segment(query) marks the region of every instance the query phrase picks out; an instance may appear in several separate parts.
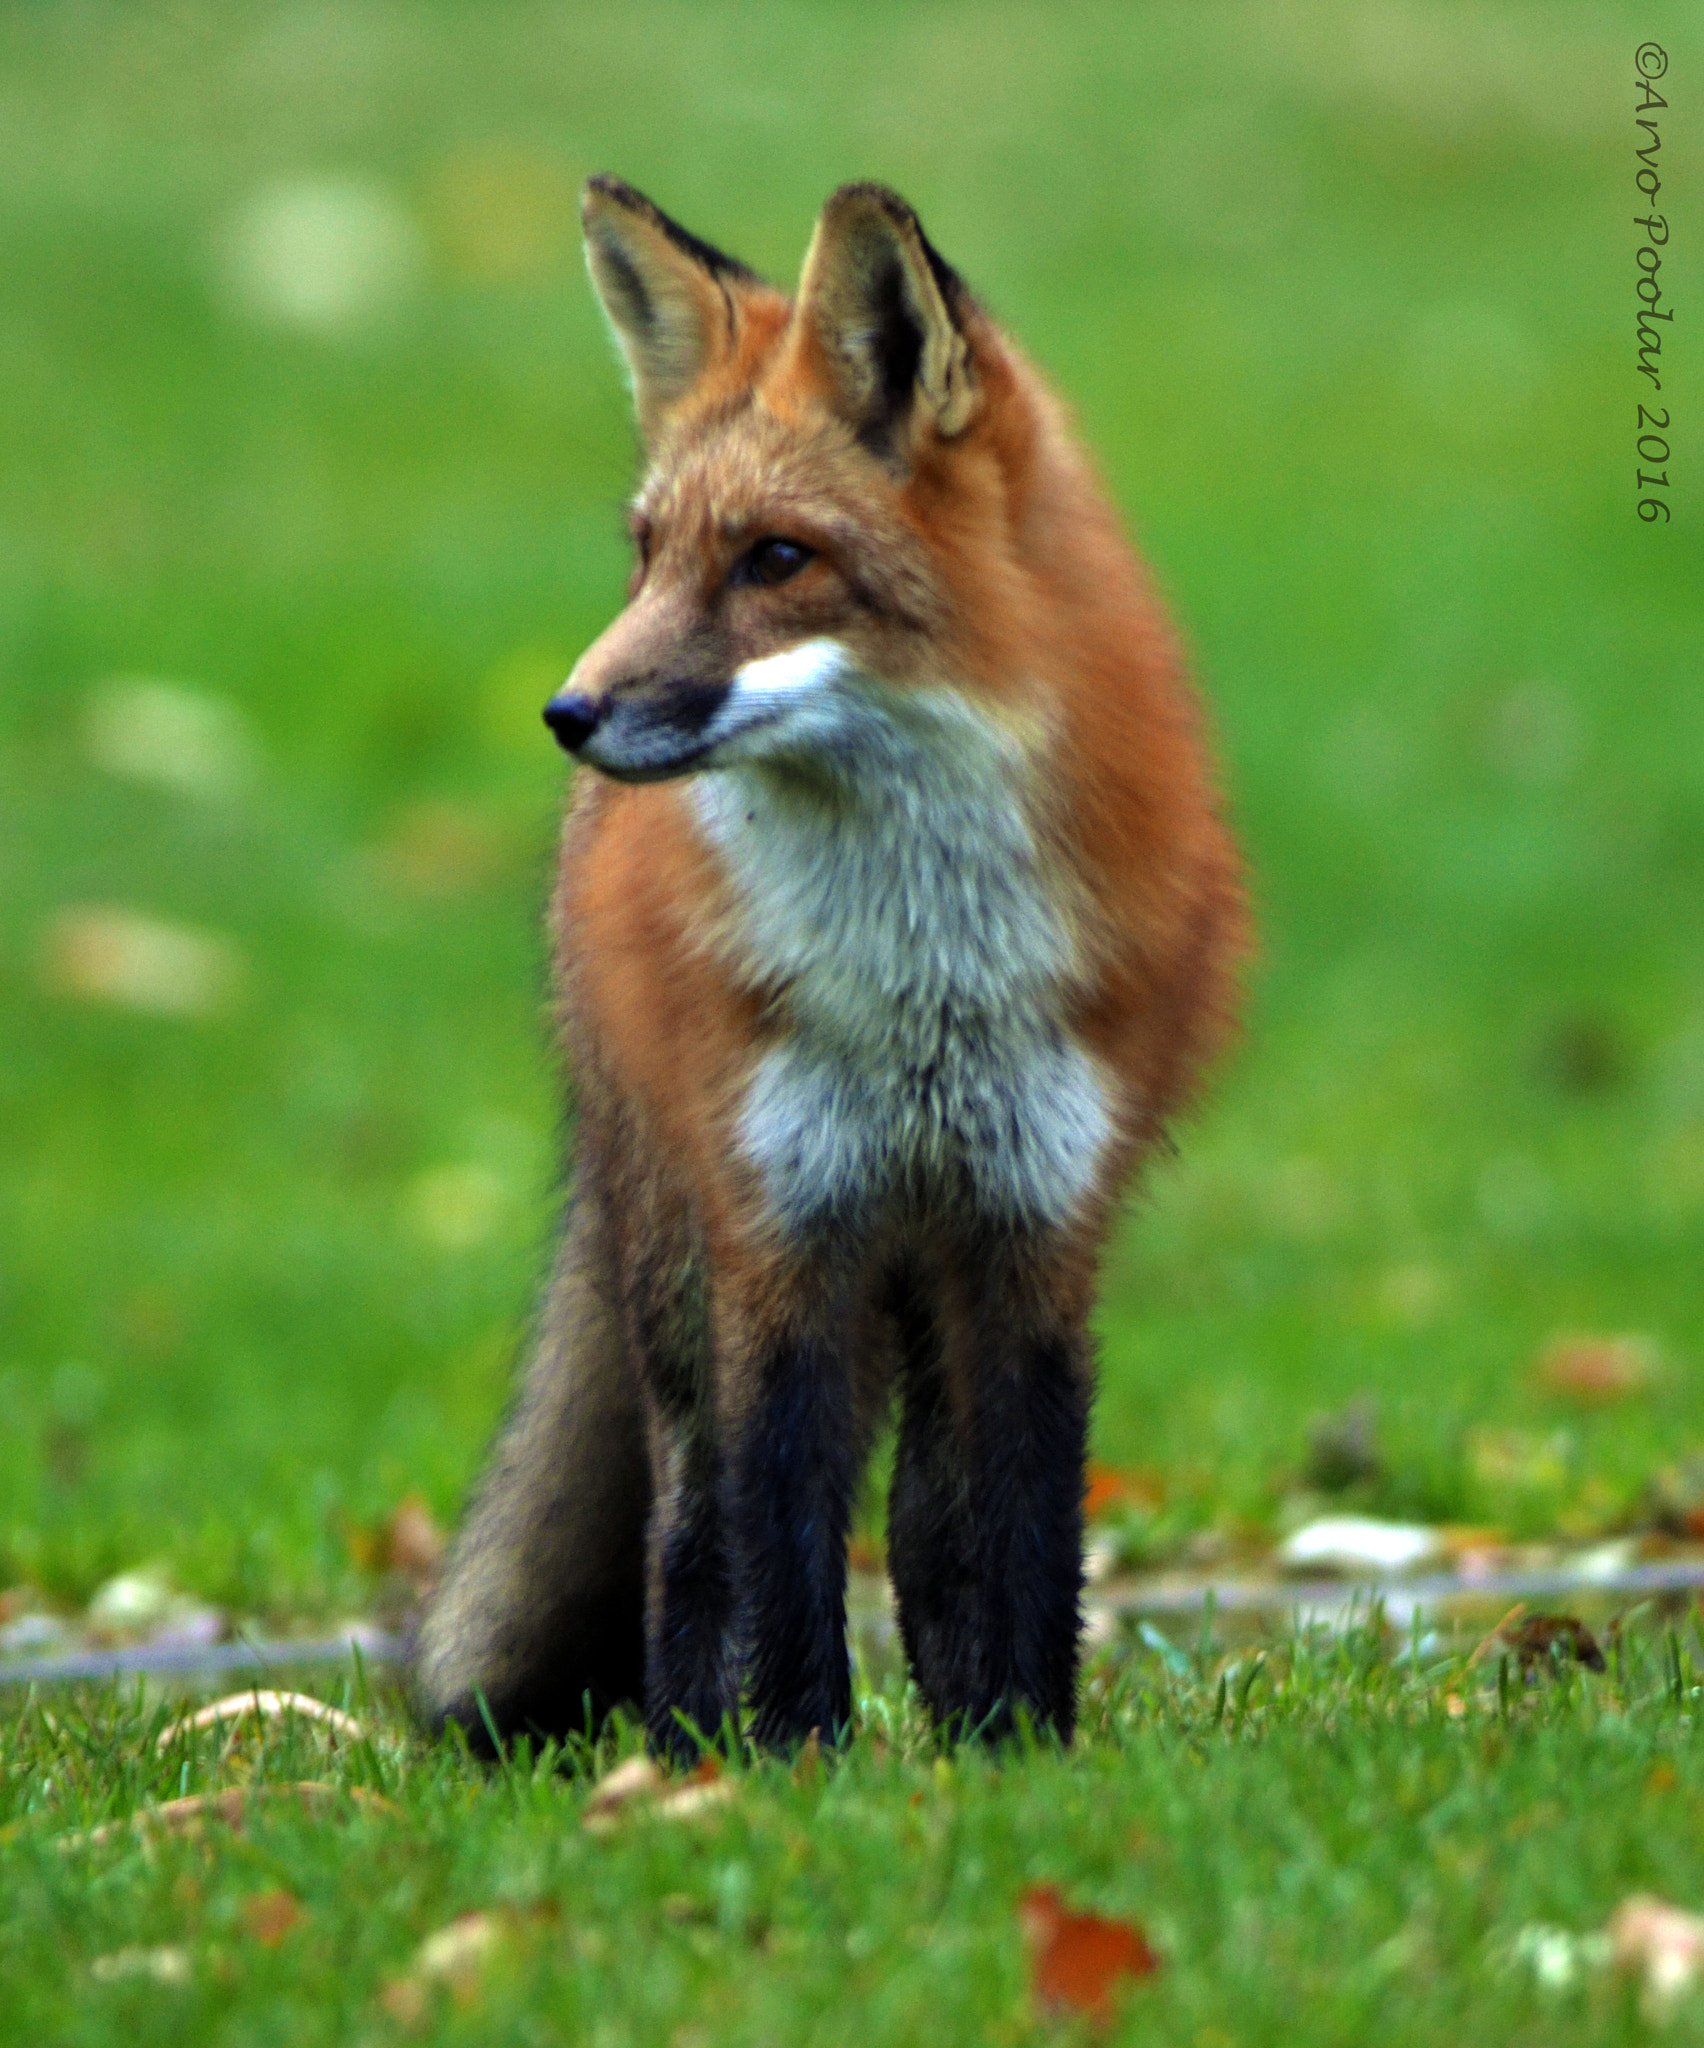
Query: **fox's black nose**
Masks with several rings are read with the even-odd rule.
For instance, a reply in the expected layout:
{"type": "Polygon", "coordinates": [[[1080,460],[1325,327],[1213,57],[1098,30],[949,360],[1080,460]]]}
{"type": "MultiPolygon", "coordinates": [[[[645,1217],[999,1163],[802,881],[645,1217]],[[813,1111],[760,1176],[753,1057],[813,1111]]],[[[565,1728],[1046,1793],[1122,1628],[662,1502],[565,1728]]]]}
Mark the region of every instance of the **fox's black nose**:
{"type": "Polygon", "coordinates": [[[569,753],[577,753],[601,721],[602,709],[590,698],[582,694],[564,691],[552,698],[544,708],[543,717],[559,744],[569,753]]]}

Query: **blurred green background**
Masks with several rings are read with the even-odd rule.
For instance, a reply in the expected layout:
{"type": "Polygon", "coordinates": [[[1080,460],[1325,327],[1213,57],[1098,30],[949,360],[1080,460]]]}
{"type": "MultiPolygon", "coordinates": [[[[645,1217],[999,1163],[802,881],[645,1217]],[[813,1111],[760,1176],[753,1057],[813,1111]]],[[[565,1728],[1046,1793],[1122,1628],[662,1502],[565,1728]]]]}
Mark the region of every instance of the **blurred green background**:
{"type": "Polygon", "coordinates": [[[883,178],[1065,391],[1173,602],[1209,694],[1264,930],[1245,1040],[1113,1248],[1103,1308],[1102,1456],[1149,1472],[1175,1527],[1274,1528],[1305,1466],[1311,1417],[1370,1398],[1384,1461],[1359,1503],[1531,1532],[1613,1530],[1694,1485],[1704,1442],[1704,553],[1702,549],[1704,28],[1679,6],[683,4],[40,4],[0,14],[0,1499],[0,1576],[70,1593],[152,1557],[209,1594],[270,1611],[357,1598],[348,1534],[413,1489],[452,1515],[501,1402],[553,1226],[561,1149],[538,925],[564,771],[537,718],[549,689],[620,602],[634,447],[620,380],[579,267],[573,192],[588,171],[616,170],[707,237],[790,281],[822,198],[845,178],[883,178]],[[1666,43],[1673,525],[1635,518],[1633,302],[1633,48],[1666,43]],[[1585,1406],[1535,1369],[1567,1331],[1636,1337],[1628,1392],[1585,1406]]]}

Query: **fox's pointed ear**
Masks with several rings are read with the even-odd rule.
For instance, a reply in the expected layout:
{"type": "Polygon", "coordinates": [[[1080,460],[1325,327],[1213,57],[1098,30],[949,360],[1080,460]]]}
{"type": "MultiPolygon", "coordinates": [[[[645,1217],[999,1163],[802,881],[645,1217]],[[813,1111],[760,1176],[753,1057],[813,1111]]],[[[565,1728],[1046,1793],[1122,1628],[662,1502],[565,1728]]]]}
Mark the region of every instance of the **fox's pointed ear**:
{"type": "Polygon", "coordinates": [[[962,323],[972,304],[961,281],[928,242],[912,209],[894,193],[876,184],[852,184],[841,188],[828,200],[815,230],[801,280],[797,317],[802,334],[813,343],[835,407],[852,423],[861,440],[884,458],[905,457],[917,428],[926,421],[943,438],[960,434],[974,415],[978,397],[972,354],[962,323]]]}
{"type": "Polygon", "coordinates": [[[583,189],[581,209],[589,271],[629,371],[641,434],[649,441],[669,409],[734,346],[738,295],[760,282],[747,267],[686,232],[641,194],[612,176],[591,177],[583,189]]]}

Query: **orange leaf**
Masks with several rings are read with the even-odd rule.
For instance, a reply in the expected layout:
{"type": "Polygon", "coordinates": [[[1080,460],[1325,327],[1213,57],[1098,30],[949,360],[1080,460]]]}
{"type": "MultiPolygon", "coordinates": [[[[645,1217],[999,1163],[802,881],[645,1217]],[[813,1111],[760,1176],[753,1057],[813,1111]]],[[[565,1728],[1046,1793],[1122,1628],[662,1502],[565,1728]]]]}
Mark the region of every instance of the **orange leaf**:
{"type": "Polygon", "coordinates": [[[1116,1508],[1128,1506],[1152,1513],[1164,1505],[1164,1485],[1154,1474],[1117,1468],[1091,1459],[1087,1465],[1084,1501],[1085,1519],[1094,1521],[1116,1508]]]}
{"type": "Polygon", "coordinates": [[[1636,1336],[1613,1337],[1572,1335],[1555,1338],[1541,1354],[1537,1367],[1537,1379],[1546,1391],[1583,1404],[1599,1406],[1648,1391],[1657,1375],[1657,1352],[1650,1340],[1636,1336]]]}
{"type": "Polygon", "coordinates": [[[1047,2014],[1084,2013],[1104,2027],[1115,2016],[1117,2000],[1128,1982],[1155,1972],[1160,1962],[1137,1924],[1067,1911],[1057,1886],[1037,1886],[1025,1892],[1019,1902],[1020,1923],[1031,1950],[1032,1988],[1037,2007],[1047,2014]]]}
{"type": "Polygon", "coordinates": [[[277,1889],[251,1895],[242,1902],[241,1913],[244,1926],[249,1936],[268,1948],[276,1947],[304,1916],[300,1902],[286,1890],[277,1889]]]}

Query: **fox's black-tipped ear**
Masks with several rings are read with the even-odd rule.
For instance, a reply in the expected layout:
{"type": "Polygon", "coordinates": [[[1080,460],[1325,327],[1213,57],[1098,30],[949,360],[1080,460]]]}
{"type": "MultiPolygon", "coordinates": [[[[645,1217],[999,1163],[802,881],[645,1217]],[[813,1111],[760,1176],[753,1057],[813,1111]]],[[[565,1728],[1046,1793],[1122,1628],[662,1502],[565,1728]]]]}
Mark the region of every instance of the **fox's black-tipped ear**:
{"type": "Polygon", "coordinates": [[[835,403],[867,446],[885,458],[904,457],[917,426],[926,421],[944,438],[960,434],[974,415],[978,397],[971,349],[962,323],[971,306],[964,285],[928,242],[911,207],[884,186],[864,183],[843,186],[826,202],[803,267],[797,318],[815,344],[835,403]]]}
{"type": "Polygon", "coordinates": [[[599,174],[586,182],[581,204],[588,268],[629,371],[641,434],[649,441],[669,409],[734,345],[739,293],[760,282],[748,268],[686,232],[640,193],[614,177],[599,174]]]}

